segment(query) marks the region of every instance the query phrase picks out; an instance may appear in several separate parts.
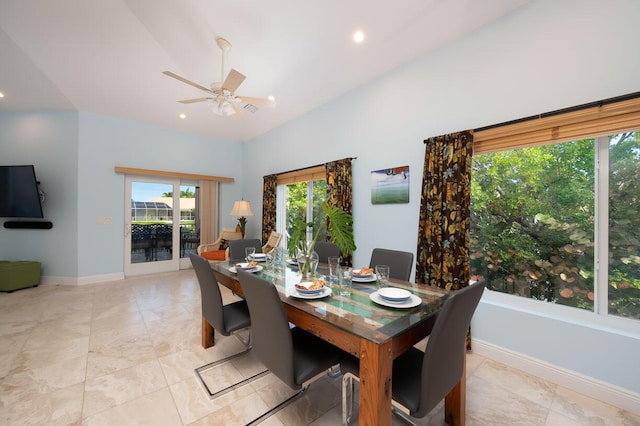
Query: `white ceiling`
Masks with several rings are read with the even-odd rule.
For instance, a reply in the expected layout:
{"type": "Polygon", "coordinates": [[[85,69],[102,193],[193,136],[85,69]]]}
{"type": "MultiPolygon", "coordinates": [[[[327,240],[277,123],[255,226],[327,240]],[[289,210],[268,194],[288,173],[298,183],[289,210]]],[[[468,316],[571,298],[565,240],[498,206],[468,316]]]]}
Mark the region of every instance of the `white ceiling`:
{"type": "Polygon", "coordinates": [[[243,141],[262,134],[411,60],[448,44],[524,5],[532,0],[401,0],[393,2],[372,0],[7,0],[0,0],[0,90],[5,96],[0,102],[0,111],[57,110],[73,109],[176,129],[230,141],[243,141]],[[259,97],[276,96],[276,108],[263,108],[239,118],[215,116],[205,103],[182,105],[177,100],[202,97],[199,90],[163,75],[162,71],[169,70],[204,86],[221,79],[221,52],[214,39],[224,36],[234,47],[225,57],[225,76],[232,67],[248,77],[237,91],[238,95],[259,97]],[[357,45],[350,40],[355,29],[362,29],[366,35],[365,43],[357,45]],[[177,117],[183,112],[188,116],[184,121],[177,117]]]}

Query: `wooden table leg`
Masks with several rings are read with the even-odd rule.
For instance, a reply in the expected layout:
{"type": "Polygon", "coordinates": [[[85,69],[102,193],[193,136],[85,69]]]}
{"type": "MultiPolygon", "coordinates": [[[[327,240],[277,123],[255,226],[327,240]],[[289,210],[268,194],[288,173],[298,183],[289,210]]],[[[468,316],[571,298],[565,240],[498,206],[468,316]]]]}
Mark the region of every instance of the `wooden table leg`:
{"type": "Polygon", "coordinates": [[[463,370],[461,379],[445,398],[445,423],[452,426],[465,426],[466,408],[466,355],[463,362],[463,370]]]}
{"type": "Polygon", "coordinates": [[[361,343],[360,364],[360,385],[359,408],[359,426],[391,426],[391,403],[392,399],[391,388],[392,362],[392,348],[391,341],[381,345],[368,341],[364,339],[361,343]]]}
{"type": "Polygon", "coordinates": [[[214,346],[215,344],[214,328],[209,323],[203,316],[202,319],[202,345],[204,349],[214,346]]]}

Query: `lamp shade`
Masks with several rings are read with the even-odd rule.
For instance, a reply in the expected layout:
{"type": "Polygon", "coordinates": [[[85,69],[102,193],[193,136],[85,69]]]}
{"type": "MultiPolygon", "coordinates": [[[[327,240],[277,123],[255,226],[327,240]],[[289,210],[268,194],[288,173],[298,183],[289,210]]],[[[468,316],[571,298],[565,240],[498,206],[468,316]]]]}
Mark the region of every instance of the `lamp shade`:
{"type": "Polygon", "coordinates": [[[254,215],[251,208],[249,201],[243,200],[235,201],[232,209],[230,213],[231,216],[243,217],[250,216],[254,215]]]}

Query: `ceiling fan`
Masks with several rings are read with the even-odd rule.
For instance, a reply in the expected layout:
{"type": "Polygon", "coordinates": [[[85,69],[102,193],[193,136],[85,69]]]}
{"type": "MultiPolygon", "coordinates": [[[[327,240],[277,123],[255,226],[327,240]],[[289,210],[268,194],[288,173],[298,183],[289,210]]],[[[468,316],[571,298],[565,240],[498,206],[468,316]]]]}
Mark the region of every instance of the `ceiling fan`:
{"type": "MultiPolygon", "coordinates": [[[[206,93],[206,97],[177,101],[184,104],[188,104],[202,102],[208,102],[213,112],[218,115],[225,116],[229,116],[234,115],[238,117],[243,115],[245,109],[255,112],[257,106],[267,106],[271,107],[275,106],[275,101],[272,96],[267,99],[243,96],[236,96],[235,92],[245,79],[244,75],[232,68],[224,81],[211,83],[210,89],[169,71],[164,71],[163,74],[190,85],[206,93]]],[[[225,38],[217,38],[216,43],[222,51],[222,57],[221,78],[224,77],[224,55],[231,49],[231,45],[225,38]]]]}

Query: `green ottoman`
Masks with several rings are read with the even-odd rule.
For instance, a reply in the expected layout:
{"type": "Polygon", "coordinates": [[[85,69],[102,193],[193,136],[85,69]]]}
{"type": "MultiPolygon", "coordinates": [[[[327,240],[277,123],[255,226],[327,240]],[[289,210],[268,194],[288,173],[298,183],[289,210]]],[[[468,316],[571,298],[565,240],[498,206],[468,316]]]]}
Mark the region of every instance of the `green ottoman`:
{"type": "Polygon", "coordinates": [[[39,285],[41,270],[41,263],[34,261],[0,261],[0,291],[5,292],[11,292],[16,290],[39,285]]]}

